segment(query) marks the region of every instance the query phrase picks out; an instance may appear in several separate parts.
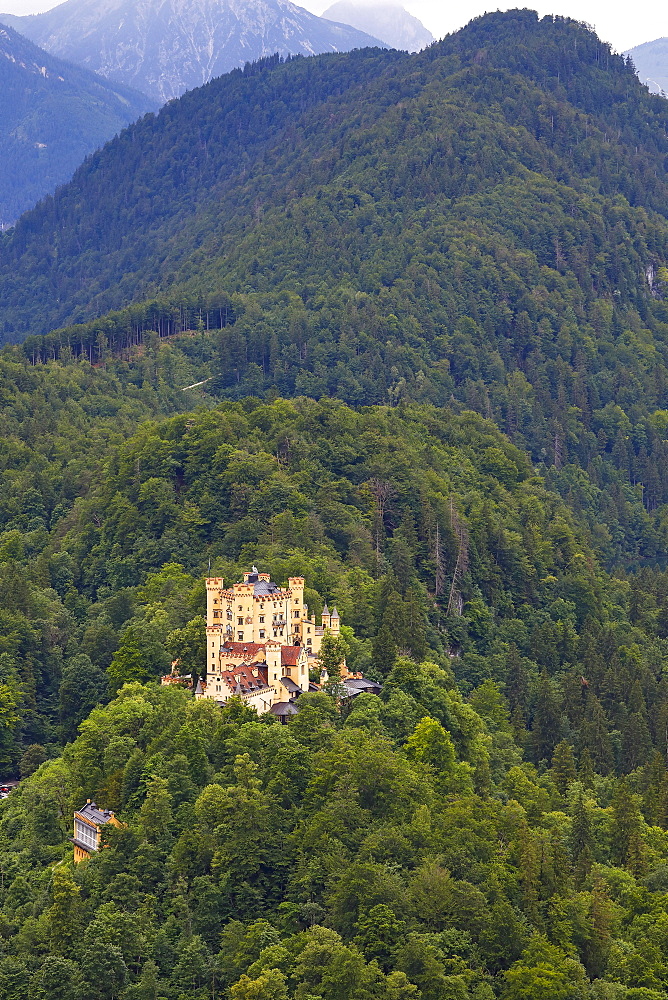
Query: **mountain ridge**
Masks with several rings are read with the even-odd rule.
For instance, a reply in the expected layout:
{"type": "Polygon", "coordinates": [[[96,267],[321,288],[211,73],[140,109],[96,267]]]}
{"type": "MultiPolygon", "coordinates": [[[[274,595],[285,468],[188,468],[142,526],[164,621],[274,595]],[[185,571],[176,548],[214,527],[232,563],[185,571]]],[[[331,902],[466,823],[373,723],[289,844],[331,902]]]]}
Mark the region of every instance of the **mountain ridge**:
{"type": "Polygon", "coordinates": [[[136,88],[163,103],[222,74],[266,56],[342,51],[367,46],[385,46],[379,40],[351,27],[322,19],[287,0],[108,0],[102,7],[93,0],[68,0],[43,14],[20,16],[0,16],[48,51],[86,67],[110,79],[136,88]]]}
{"type": "Polygon", "coordinates": [[[322,17],[347,24],[380,38],[394,48],[411,52],[418,51],[435,41],[434,37],[418,18],[412,15],[397,3],[361,3],[356,0],[337,0],[323,12],[322,17]]]}
{"type": "Polygon", "coordinates": [[[513,12],[484,17],[415,56],[376,50],[292,60],[269,59],[213,81],[130,128],[80,169],[72,183],[22,220],[0,243],[1,323],[6,342],[60,328],[29,347],[26,357],[36,359],[116,348],[169,322],[170,310],[186,310],[206,331],[219,299],[231,302],[225,328],[204,342],[185,340],[185,353],[200,358],[198,376],[214,398],[336,396],[351,406],[412,401],[468,408],[492,418],[587,511],[605,563],[660,558],[666,532],[660,511],[668,498],[668,447],[661,432],[668,380],[668,245],[665,102],[647,93],[625,61],[578,22],[513,12]],[[624,525],[631,521],[638,527],[632,539],[624,525]]]}

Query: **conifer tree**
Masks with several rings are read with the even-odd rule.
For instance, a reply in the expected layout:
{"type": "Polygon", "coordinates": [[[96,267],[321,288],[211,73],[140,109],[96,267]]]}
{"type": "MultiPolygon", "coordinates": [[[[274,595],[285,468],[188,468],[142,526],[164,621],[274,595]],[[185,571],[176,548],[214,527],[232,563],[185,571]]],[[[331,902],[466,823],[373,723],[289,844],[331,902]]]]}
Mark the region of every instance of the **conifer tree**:
{"type": "Polygon", "coordinates": [[[593,786],[594,774],[594,770],[591,755],[588,747],[584,747],[580,755],[580,761],[578,771],[578,778],[584,788],[590,788],[593,786]]]}
{"type": "Polygon", "coordinates": [[[613,813],[612,828],[612,837],[613,849],[618,862],[628,868],[634,873],[638,873],[642,870],[644,849],[641,833],[641,819],[637,798],[631,791],[626,779],[621,779],[616,786],[612,804],[613,813]]]}
{"type": "Polygon", "coordinates": [[[577,776],[574,757],[571,745],[567,741],[563,740],[556,745],[552,760],[552,772],[555,783],[561,795],[565,795],[569,785],[577,776]]]}
{"type": "Polygon", "coordinates": [[[589,691],[587,699],[587,708],[585,721],[582,725],[580,737],[583,745],[588,749],[595,770],[604,775],[609,774],[613,766],[613,757],[608,724],[606,717],[600,702],[593,693],[589,691]]]}
{"type": "Polygon", "coordinates": [[[512,718],[516,718],[524,724],[526,709],[528,701],[528,677],[524,661],[517,647],[513,642],[510,646],[506,656],[505,671],[505,691],[512,718]]]}
{"type": "Polygon", "coordinates": [[[665,760],[661,752],[656,750],[651,759],[644,769],[645,791],[643,797],[643,811],[648,824],[658,825],[665,829],[668,824],[668,771],[666,767],[665,760]]]}
{"type": "Polygon", "coordinates": [[[576,885],[580,886],[586,878],[591,868],[593,860],[593,838],[590,819],[583,793],[580,791],[574,803],[570,842],[574,877],[576,885]]]}
{"type": "Polygon", "coordinates": [[[372,648],[372,665],[373,669],[379,676],[384,677],[388,675],[392,669],[397,657],[397,649],[390,631],[387,627],[383,625],[378,632],[374,640],[372,648]]]}
{"type": "Polygon", "coordinates": [[[559,739],[562,726],[561,715],[557,698],[552,684],[545,669],[540,678],[532,726],[532,743],[535,760],[539,761],[550,757],[559,739]]]}

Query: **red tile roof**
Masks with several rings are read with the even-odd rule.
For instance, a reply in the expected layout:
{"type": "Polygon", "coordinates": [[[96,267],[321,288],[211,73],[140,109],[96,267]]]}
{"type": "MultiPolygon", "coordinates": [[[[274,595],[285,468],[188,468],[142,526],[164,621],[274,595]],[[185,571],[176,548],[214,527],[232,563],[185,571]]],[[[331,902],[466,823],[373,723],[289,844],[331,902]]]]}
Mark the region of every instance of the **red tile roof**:
{"type": "Polygon", "coordinates": [[[224,682],[229,686],[231,690],[235,691],[238,685],[242,692],[248,692],[267,686],[268,679],[267,674],[266,665],[254,663],[252,664],[243,664],[226,671],[223,671],[221,675],[224,682]],[[257,676],[254,675],[253,670],[257,670],[257,676]]]}
{"type": "Polygon", "coordinates": [[[292,666],[297,665],[303,647],[299,646],[281,646],[281,660],[282,666],[292,666]]]}
{"type": "Polygon", "coordinates": [[[256,659],[257,655],[260,651],[264,652],[265,648],[265,644],[226,641],[221,648],[222,655],[228,654],[236,656],[242,656],[250,661],[256,659]]]}

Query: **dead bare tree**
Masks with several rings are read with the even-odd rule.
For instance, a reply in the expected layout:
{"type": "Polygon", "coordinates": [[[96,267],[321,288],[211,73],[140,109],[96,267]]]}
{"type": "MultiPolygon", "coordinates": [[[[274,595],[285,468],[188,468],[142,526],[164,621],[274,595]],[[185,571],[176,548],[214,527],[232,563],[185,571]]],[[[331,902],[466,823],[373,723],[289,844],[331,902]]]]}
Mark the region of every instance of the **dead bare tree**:
{"type": "Polygon", "coordinates": [[[450,615],[455,604],[459,612],[461,611],[460,600],[461,602],[460,582],[468,567],[468,532],[466,526],[457,513],[453,500],[451,498],[450,507],[450,524],[457,543],[457,557],[452,576],[446,615],[450,615]]]}
{"type": "Polygon", "coordinates": [[[377,565],[380,565],[380,538],[384,523],[384,517],[387,502],[393,492],[391,484],[374,476],[369,482],[369,488],[371,493],[374,498],[376,506],[376,551],[377,565]]]}
{"type": "Polygon", "coordinates": [[[435,597],[438,598],[443,590],[445,578],[445,573],[442,549],[440,535],[440,527],[437,521],[436,528],[434,550],[435,572],[435,597]]]}

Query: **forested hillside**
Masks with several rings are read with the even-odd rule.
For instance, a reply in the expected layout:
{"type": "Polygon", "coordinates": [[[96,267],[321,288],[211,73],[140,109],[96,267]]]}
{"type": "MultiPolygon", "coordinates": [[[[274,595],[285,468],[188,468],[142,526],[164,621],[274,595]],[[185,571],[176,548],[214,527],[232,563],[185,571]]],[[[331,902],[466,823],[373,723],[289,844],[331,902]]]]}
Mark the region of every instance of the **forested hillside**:
{"type": "Polygon", "coordinates": [[[665,997],[664,872],[668,859],[668,779],[665,762],[668,579],[662,571],[614,579],[601,569],[576,518],[492,423],[478,415],[409,404],[355,411],[336,401],[242,401],[146,421],[147,414],[178,409],[166,344],[135,368],[123,362],[92,370],[87,360],[22,367],[5,361],[5,400],[12,384],[45,406],[32,425],[19,411],[5,435],[7,493],[2,512],[1,702],[4,764],[30,776],[0,809],[2,936],[0,990],[5,997],[120,998],[329,998],[621,998],[655,1000],[665,997]],[[343,713],[329,693],[303,697],[301,714],[286,728],[231,704],[225,711],[153,682],[175,655],[195,674],[203,669],[203,577],[210,559],[213,572],[235,580],[253,559],[279,580],[304,572],[312,610],[334,600],[341,611],[350,664],[383,681],[382,697],[361,696],[343,713]],[[126,825],[93,860],[75,869],[55,863],[70,854],[71,811],[88,797],[117,810],[126,825]],[[89,713],[127,682],[114,701],[89,713]],[[49,409],[54,423],[39,431],[49,409]]]}
{"type": "Polygon", "coordinates": [[[26,216],[0,246],[2,314],[7,345],[0,361],[0,764],[25,780],[0,808],[0,997],[19,1000],[668,1000],[668,805],[668,260],[666,103],[644,91],[629,67],[581,24],[522,12],[488,15],[418,56],[375,52],[257,65],[208,85],[134,126],[82,167],[70,186],[26,216]],[[309,609],[338,605],[348,664],[382,683],[382,692],[342,703],[337,685],[300,698],[300,713],[285,727],[232,701],[223,709],[156,682],[172,661],[196,676],[205,670],[204,577],[209,571],[233,582],[254,562],[279,582],[304,574],[309,609]],[[70,863],[72,810],[89,798],[117,812],[124,827],[106,832],[106,848],[76,868],[70,863]]]}
{"type": "MultiPolygon", "coordinates": [[[[484,17],[417,56],[369,51],[283,63],[270,61],[218,80],[137,124],[82,168],[72,184],[23,220],[1,246],[4,336],[12,339],[155,294],[174,308],[200,306],[204,328],[227,325],[200,371],[214,397],[334,395],[355,406],[409,401],[468,408],[492,418],[538,466],[550,468],[551,483],[587,518],[593,542],[609,566],[661,561],[663,506],[668,499],[665,452],[667,279],[666,104],[640,86],[630,67],[578,23],[514,12],[484,17]]],[[[164,308],[137,304],[128,313],[51,336],[41,356],[57,355],[61,344],[126,345],[138,329],[173,330],[164,308]]],[[[40,354],[31,339],[28,356],[40,354]]]]}

